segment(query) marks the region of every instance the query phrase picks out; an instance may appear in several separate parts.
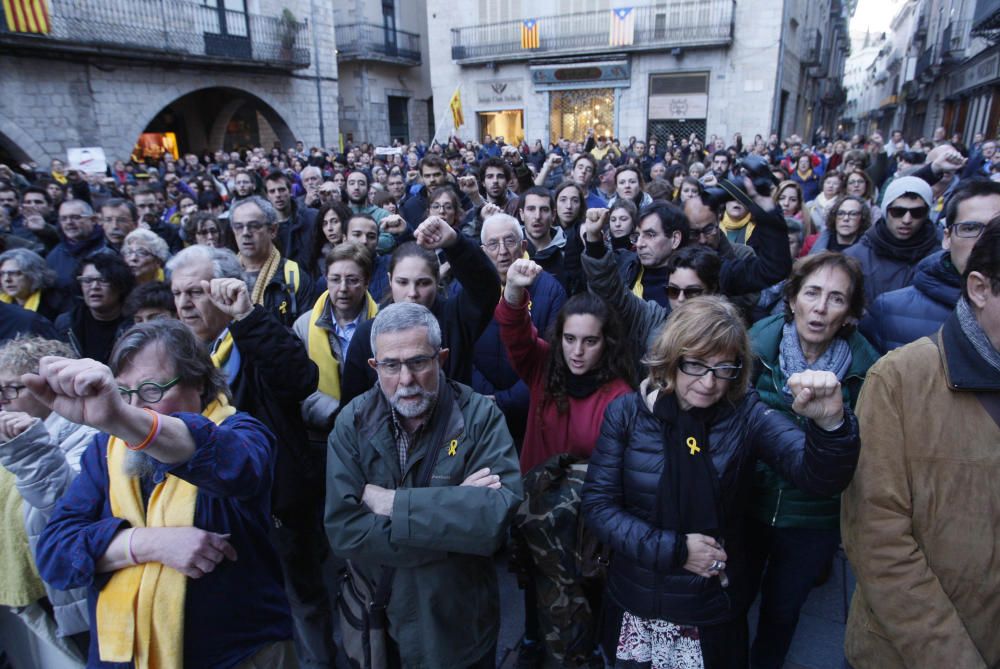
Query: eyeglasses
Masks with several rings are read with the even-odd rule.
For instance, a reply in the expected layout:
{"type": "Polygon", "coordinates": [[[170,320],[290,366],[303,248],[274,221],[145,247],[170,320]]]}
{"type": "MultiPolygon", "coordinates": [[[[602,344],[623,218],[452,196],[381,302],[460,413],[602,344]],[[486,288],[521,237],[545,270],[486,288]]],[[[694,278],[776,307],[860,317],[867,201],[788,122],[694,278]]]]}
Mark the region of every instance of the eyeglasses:
{"type": "Polygon", "coordinates": [[[492,240],[483,245],[489,253],[497,253],[502,243],[505,249],[512,252],[520,243],[520,239],[513,237],[506,237],[501,240],[492,240]]]}
{"type": "MultiPolygon", "coordinates": [[[[965,238],[976,238],[980,237],[987,224],[979,222],[971,222],[957,222],[951,226],[951,230],[956,237],[965,238]]],[[[4,273],[0,271],[0,276],[4,273]]]]}
{"type": "Polygon", "coordinates": [[[110,286],[111,282],[103,277],[99,276],[78,276],[77,281],[83,286],[89,286],[94,284],[98,284],[105,287],[110,286]]]}
{"type": "Polygon", "coordinates": [[[714,367],[698,362],[682,358],[679,364],[680,371],[690,376],[698,377],[702,377],[711,372],[716,379],[725,380],[735,380],[739,378],[742,368],[742,362],[732,365],[719,365],[714,367]]]}
{"type": "Polygon", "coordinates": [[[8,386],[0,386],[0,393],[5,400],[10,400],[17,399],[22,391],[27,387],[23,385],[10,385],[8,386]]]}
{"type": "Polygon", "coordinates": [[[139,384],[136,388],[132,389],[121,386],[118,389],[124,401],[130,404],[132,395],[138,395],[139,399],[146,403],[153,404],[160,401],[168,390],[174,386],[179,382],[180,377],[178,376],[163,384],[160,384],[153,381],[145,381],[139,384]]]}
{"type": "Polygon", "coordinates": [[[149,258],[154,255],[148,250],[143,248],[130,248],[122,252],[124,258],[134,257],[142,259],[149,258]]]}
{"type": "Polygon", "coordinates": [[[392,360],[376,361],[376,366],[380,371],[388,376],[395,376],[399,374],[404,365],[412,374],[420,374],[430,369],[437,357],[437,352],[433,355],[418,356],[404,360],[392,360]]]}
{"type": "Polygon", "coordinates": [[[24,273],[20,270],[0,270],[0,279],[9,278],[20,278],[24,273]]]}
{"type": "Polygon", "coordinates": [[[82,215],[67,215],[65,216],[59,216],[58,221],[61,223],[78,223],[90,217],[82,215]]]}
{"type": "Polygon", "coordinates": [[[362,285],[363,281],[360,277],[351,275],[343,276],[334,275],[327,277],[327,285],[332,286],[343,284],[350,288],[356,288],[362,285]]]}
{"type": "Polygon", "coordinates": [[[232,230],[237,233],[242,233],[245,231],[258,232],[269,226],[267,222],[257,221],[252,221],[245,223],[232,223],[231,226],[232,230]]]}
{"type": "Polygon", "coordinates": [[[455,211],[454,205],[450,203],[433,203],[430,207],[430,211],[455,211]]]}
{"type": "Polygon", "coordinates": [[[925,206],[920,206],[912,208],[909,208],[901,206],[891,206],[887,208],[888,214],[894,218],[901,219],[908,213],[910,213],[913,219],[925,219],[929,212],[929,207],[925,206]]]}
{"type": "Polygon", "coordinates": [[[674,300],[678,299],[681,295],[685,295],[685,300],[703,295],[706,292],[704,287],[697,286],[681,287],[673,285],[667,285],[667,294],[669,299],[674,300]]]}
{"type": "Polygon", "coordinates": [[[846,183],[850,186],[863,186],[868,185],[866,181],[862,179],[849,179],[846,183]]]}
{"type": "Polygon", "coordinates": [[[836,217],[840,219],[859,219],[862,217],[862,213],[860,210],[856,211],[848,211],[840,210],[836,212],[836,217]]]}
{"type": "Polygon", "coordinates": [[[710,237],[716,234],[719,230],[718,224],[710,224],[698,229],[690,229],[691,236],[702,237],[710,237]]]}

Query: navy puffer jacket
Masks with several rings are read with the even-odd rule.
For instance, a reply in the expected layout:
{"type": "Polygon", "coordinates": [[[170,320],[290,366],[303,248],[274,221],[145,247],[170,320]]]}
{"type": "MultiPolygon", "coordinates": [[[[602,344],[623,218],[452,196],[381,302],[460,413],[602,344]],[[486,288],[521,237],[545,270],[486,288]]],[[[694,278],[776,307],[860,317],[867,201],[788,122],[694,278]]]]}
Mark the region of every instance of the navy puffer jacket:
{"type": "Polygon", "coordinates": [[[612,548],[607,590],[617,605],[639,617],[689,625],[711,625],[728,622],[745,613],[753,589],[748,585],[742,535],[756,461],[759,457],[799,488],[818,495],[833,495],[844,489],[852,478],[860,448],[858,424],[852,412],[845,408],[845,425],[832,432],[824,432],[809,421],[805,432],[783,413],[771,409],[751,390],[737,405],[724,404],[709,432],[709,447],[722,492],[723,541],[728,557],[726,569],[730,584],[723,589],[718,578],[706,579],[686,570],[676,561],[687,552],[675,550],[676,541],[686,541],[685,535],[655,526],[658,489],[664,463],[663,426],[648,408],[640,391],[617,398],[607,409],[600,436],[590,462],[581,504],[588,524],[601,541],[612,548]]]}
{"type": "Polygon", "coordinates": [[[961,294],[961,277],[951,262],[949,251],[941,251],[922,260],[911,285],[879,296],[870,306],[859,326],[860,330],[879,352],[883,354],[937,331],[954,309],[961,294]]]}

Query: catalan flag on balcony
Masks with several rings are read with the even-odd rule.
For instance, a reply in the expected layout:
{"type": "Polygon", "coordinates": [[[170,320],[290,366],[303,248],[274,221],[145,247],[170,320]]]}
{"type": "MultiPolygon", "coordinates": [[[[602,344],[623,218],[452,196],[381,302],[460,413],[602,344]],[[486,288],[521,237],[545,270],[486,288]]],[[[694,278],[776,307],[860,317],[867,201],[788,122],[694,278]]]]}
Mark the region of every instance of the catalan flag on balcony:
{"type": "Polygon", "coordinates": [[[464,117],[460,95],[460,88],[456,88],[455,92],[451,98],[449,105],[453,117],[454,127],[456,130],[464,124],[464,117]]]}
{"type": "Polygon", "coordinates": [[[632,45],[634,41],[635,17],[635,13],[632,7],[624,7],[611,10],[611,18],[609,40],[609,46],[623,46],[632,45]]]}
{"type": "Polygon", "coordinates": [[[47,0],[2,0],[6,23],[9,31],[14,32],[48,34],[51,29],[47,0]]]}
{"type": "Polygon", "coordinates": [[[521,31],[521,49],[538,49],[540,45],[539,30],[539,25],[537,19],[527,19],[522,22],[521,31]]]}

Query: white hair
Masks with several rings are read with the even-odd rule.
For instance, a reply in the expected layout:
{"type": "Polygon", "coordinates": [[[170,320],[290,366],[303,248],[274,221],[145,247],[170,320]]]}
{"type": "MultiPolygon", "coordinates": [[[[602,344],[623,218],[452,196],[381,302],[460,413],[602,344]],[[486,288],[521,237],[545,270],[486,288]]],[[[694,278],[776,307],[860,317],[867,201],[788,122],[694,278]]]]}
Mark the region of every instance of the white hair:
{"type": "Polygon", "coordinates": [[[487,240],[487,226],[493,224],[508,224],[516,233],[520,241],[524,241],[524,231],[517,219],[505,213],[496,213],[485,219],[481,229],[481,243],[485,245],[487,240]]]}

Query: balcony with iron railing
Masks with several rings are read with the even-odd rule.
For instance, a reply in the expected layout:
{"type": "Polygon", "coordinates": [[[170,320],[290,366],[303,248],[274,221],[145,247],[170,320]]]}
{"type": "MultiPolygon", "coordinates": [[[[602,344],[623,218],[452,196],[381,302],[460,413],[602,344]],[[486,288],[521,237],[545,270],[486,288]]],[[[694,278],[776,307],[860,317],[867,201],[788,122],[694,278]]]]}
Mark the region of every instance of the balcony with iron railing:
{"type": "Polygon", "coordinates": [[[948,64],[955,63],[964,59],[970,40],[971,21],[967,20],[961,20],[957,21],[952,21],[945,29],[942,34],[940,51],[942,59],[948,64]]]}
{"type": "Polygon", "coordinates": [[[39,51],[103,55],[158,62],[187,62],[255,69],[295,70],[308,67],[310,63],[308,23],[298,21],[287,11],[280,17],[229,11],[185,0],[49,0],[51,30],[46,34],[16,32],[9,28],[0,30],[0,47],[14,47],[19,54],[39,51]]]}
{"type": "Polygon", "coordinates": [[[409,66],[419,66],[421,62],[420,35],[415,33],[391,28],[381,25],[365,23],[342,24],[335,27],[335,35],[337,46],[337,57],[339,62],[360,61],[374,61],[409,66]]]}
{"type": "Polygon", "coordinates": [[[611,40],[612,14],[610,10],[585,12],[562,15],[533,17],[537,22],[538,48],[524,50],[521,45],[521,30],[523,22],[519,20],[452,29],[452,59],[462,65],[498,61],[526,60],[539,56],[550,56],[722,46],[729,45],[733,38],[733,16],[734,0],[671,0],[656,6],[634,7],[629,21],[634,23],[631,40],[611,40]]]}
{"type": "Polygon", "coordinates": [[[929,77],[933,76],[933,68],[935,64],[934,59],[934,53],[935,49],[932,45],[921,52],[917,59],[914,71],[914,78],[919,81],[927,82],[929,77]]]}

